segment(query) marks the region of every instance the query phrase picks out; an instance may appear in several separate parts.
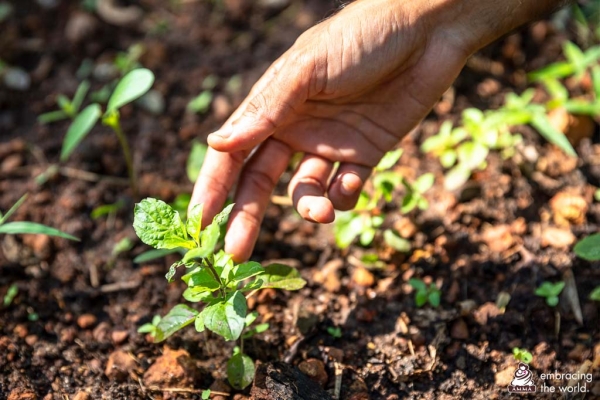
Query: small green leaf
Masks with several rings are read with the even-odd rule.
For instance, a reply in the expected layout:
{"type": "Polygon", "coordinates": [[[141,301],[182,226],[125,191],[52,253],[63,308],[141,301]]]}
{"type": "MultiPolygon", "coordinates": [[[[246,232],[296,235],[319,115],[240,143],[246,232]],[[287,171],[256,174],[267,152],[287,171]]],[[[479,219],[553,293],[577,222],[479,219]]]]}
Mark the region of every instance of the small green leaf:
{"type": "Polygon", "coordinates": [[[23,221],[14,222],[6,223],[0,226],[0,233],[7,234],[41,234],[51,236],[55,236],[75,241],[79,241],[79,239],[73,236],[63,232],[57,229],[41,224],[31,222],[23,221]]]}
{"type": "Polygon", "coordinates": [[[114,112],[123,106],[139,98],[149,90],[154,82],[154,75],[150,70],[143,68],[139,68],[131,71],[120,80],[108,101],[106,113],[107,114],[114,112]]]}
{"type": "Polygon", "coordinates": [[[236,389],[243,389],[249,385],[250,385],[254,377],[255,372],[254,363],[251,358],[244,354],[238,353],[230,358],[227,364],[227,374],[229,383],[236,389]]]}
{"type": "Polygon", "coordinates": [[[203,211],[203,204],[198,204],[193,207],[188,216],[186,223],[187,233],[195,240],[197,244],[200,244],[200,239],[201,227],[203,211]]]}
{"type": "Polygon", "coordinates": [[[448,149],[441,154],[439,158],[441,165],[445,168],[449,168],[454,165],[457,159],[457,155],[455,150],[453,149],[448,149]]]}
{"type": "Polygon", "coordinates": [[[160,342],[169,337],[179,330],[192,323],[198,314],[198,312],[187,305],[181,304],[174,306],[169,313],[162,318],[156,327],[155,341],[160,342]]]}
{"type": "Polygon", "coordinates": [[[154,260],[164,257],[170,254],[178,253],[182,248],[175,248],[173,249],[152,249],[144,252],[135,257],[132,262],[136,263],[141,264],[154,260]]]}
{"type": "Polygon", "coordinates": [[[197,96],[190,101],[187,105],[187,110],[194,113],[203,114],[207,112],[211,104],[213,97],[213,93],[209,90],[204,90],[197,96]]]}
{"type": "Polygon", "coordinates": [[[211,293],[217,290],[210,289],[210,290],[205,287],[189,287],[184,291],[182,295],[184,299],[190,302],[206,302],[210,301],[213,297],[211,293]]]}
{"type": "Polygon", "coordinates": [[[210,399],[211,391],[210,389],[207,389],[202,391],[201,398],[202,400],[206,400],[210,399]]]}
{"type": "Polygon", "coordinates": [[[363,231],[364,221],[361,215],[355,212],[338,212],[336,215],[336,219],[333,230],[337,246],[342,249],[347,248],[353,241],[363,231]]]}
{"type": "Polygon", "coordinates": [[[414,209],[417,206],[419,197],[415,194],[409,192],[402,198],[401,211],[404,214],[408,213],[414,209]]]}
{"type": "Polygon", "coordinates": [[[213,223],[218,224],[216,225],[221,225],[227,222],[230,213],[235,204],[233,203],[224,208],[224,209],[213,218],[213,223]]]}
{"type": "Polygon", "coordinates": [[[471,174],[471,170],[463,165],[459,164],[448,171],[445,176],[444,183],[444,188],[449,191],[453,191],[459,188],[467,182],[471,174]]]}
{"type": "Polygon", "coordinates": [[[531,124],[546,140],[562,149],[566,154],[577,158],[577,154],[570,143],[565,135],[561,132],[555,128],[549,120],[547,115],[543,114],[537,114],[532,118],[531,124]]]}
{"type": "Polygon", "coordinates": [[[591,261],[596,261],[600,260],[600,233],[596,233],[585,238],[581,240],[575,245],[573,250],[577,256],[586,260],[591,261]]]}
{"type": "Polygon", "coordinates": [[[197,182],[196,181],[205,158],[208,146],[204,144],[197,141],[193,141],[191,150],[189,156],[187,160],[187,164],[186,168],[188,179],[193,183],[197,182]]]}
{"type": "Polygon", "coordinates": [[[254,311],[246,315],[245,322],[246,327],[247,327],[253,324],[258,317],[259,315],[260,314],[256,311],[254,311]]]}
{"type": "Polygon", "coordinates": [[[83,80],[78,87],[71,103],[72,108],[74,113],[78,112],[88,92],[90,87],[90,83],[87,80],[83,80]]]}
{"type": "Polygon", "coordinates": [[[233,275],[232,282],[237,283],[256,275],[263,273],[265,270],[259,263],[251,261],[244,263],[240,264],[234,267],[233,271],[233,275]]]}
{"type": "Polygon", "coordinates": [[[246,299],[241,292],[237,291],[230,295],[224,300],[208,306],[201,312],[202,316],[202,320],[205,327],[223,337],[227,340],[237,340],[240,336],[245,326],[245,320],[247,309],[246,299]]]}
{"type": "Polygon", "coordinates": [[[392,168],[398,161],[403,153],[403,149],[395,149],[397,150],[390,151],[385,154],[375,168],[375,171],[383,171],[392,168]]]}
{"type": "Polygon", "coordinates": [[[14,299],[17,295],[19,290],[17,285],[13,283],[8,289],[3,299],[3,303],[4,307],[8,307],[12,303],[14,299]]]}
{"type": "Polygon", "coordinates": [[[220,282],[217,282],[215,276],[206,268],[202,268],[185,275],[182,278],[183,281],[187,283],[189,287],[196,287],[200,290],[209,291],[213,291],[217,290],[220,286],[220,282]]]}
{"type": "Polygon", "coordinates": [[[157,328],[151,323],[146,323],[139,327],[137,331],[139,333],[149,333],[153,334],[155,333],[157,328]]]}
{"type": "Polygon", "coordinates": [[[546,302],[549,306],[554,307],[558,304],[559,300],[560,299],[556,296],[548,296],[550,297],[546,297],[546,302]]]}
{"type": "Polygon", "coordinates": [[[190,266],[193,264],[188,264],[183,261],[177,261],[170,266],[169,270],[165,276],[168,282],[171,282],[173,277],[174,276],[176,272],[176,268],[180,267],[181,266],[190,266]]]}
{"type": "Polygon", "coordinates": [[[440,291],[436,289],[434,290],[430,290],[428,296],[428,301],[430,305],[436,308],[440,305],[440,291]]]}
{"type": "Polygon", "coordinates": [[[417,307],[421,307],[426,304],[426,303],[428,299],[428,293],[425,291],[417,291],[415,295],[415,302],[417,307]]]}
{"type": "Polygon", "coordinates": [[[426,292],[427,291],[427,287],[425,283],[421,280],[416,278],[410,278],[408,282],[411,287],[412,287],[417,291],[421,292],[422,291],[426,292]]]}
{"type": "Polygon", "coordinates": [[[28,195],[27,193],[17,200],[17,201],[3,216],[0,212],[0,225],[1,225],[11,217],[14,212],[16,212],[25,201],[27,199],[28,195]]]}
{"type": "Polygon", "coordinates": [[[409,241],[403,238],[398,235],[390,229],[384,231],[383,237],[384,235],[384,240],[386,244],[394,249],[399,252],[406,253],[410,251],[411,245],[409,241]]]}
{"type": "Polygon", "coordinates": [[[65,112],[61,110],[56,110],[58,111],[47,112],[49,113],[44,113],[38,116],[37,121],[41,124],[47,124],[58,121],[66,119],[70,118],[69,117],[65,112]]]}
{"type": "Polygon", "coordinates": [[[189,240],[183,223],[179,215],[173,208],[163,201],[151,198],[148,198],[135,205],[134,212],[134,221],[133,226],[136,233],[143,242],[158,249],[173,249],[179,247],[191,249],[195,248],[196,244],[193,240],[189,240]]]}
{"type": "Polygon", "coordinates": [[[98,120],[101,114],[101,109],[99,105],[94,103],[95,104],[88,105],[81,113],[77,115],[68,129],[64,139],[60,157],[60,160],[64,162],[68,159],[77,146],[92,129],[98,120]]]}
{"type": "Polygon", "coordinates": [[[597,286],[597,287],[593,289],[589,296],[589,299],[596,301],[600,301],[600,286],[597,286]]]}
{"type": "Polygon", "coordinates": [[[433,173],[425,173],[415,180],[415,181],[412,186],[417,192],[423,194],[433,186],[435,179],[435,177],[433,173]]]}
{"type": "Polygon", "coordinates": [[[471,170],[478,168],[485,160],[489,153],[489,149],[481,143],[469,141],[462,144],[457,148],[457,155],[459,164],[471,170]]]}
{"type": "Polygon", "coordinates": [[[373,241],[376,233],[376,230],[372,228],[367,228],[363,230],[363,231],[360,235],[359,240],[360,244],[365,247],[370,245],[373,241]]]}
{"type": "Polygon", "coordinates": [[[286,265],[274,263],[264,267],[265,272],[258,277],[262,282],[261,288],[270,288],[288,290],[298,290],[306,285],[306,281],[302,279],[298,270],[286,265]]]}

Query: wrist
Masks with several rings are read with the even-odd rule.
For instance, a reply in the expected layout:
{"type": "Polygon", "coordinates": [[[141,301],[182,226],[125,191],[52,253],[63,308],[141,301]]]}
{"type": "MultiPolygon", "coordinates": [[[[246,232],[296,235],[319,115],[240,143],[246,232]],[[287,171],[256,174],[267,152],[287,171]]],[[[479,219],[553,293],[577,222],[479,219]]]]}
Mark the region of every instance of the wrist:
{"type": "Polygon", "coordinates": [[[527,23],[543,17],[569,2],[569,0],[448,0],[424,0],[413,3],[421,10],[422,14],[432,32],[432,36],[441,38],[445,41],[456,46],[469,54],[473,53],[509,32],[527,23]]]}

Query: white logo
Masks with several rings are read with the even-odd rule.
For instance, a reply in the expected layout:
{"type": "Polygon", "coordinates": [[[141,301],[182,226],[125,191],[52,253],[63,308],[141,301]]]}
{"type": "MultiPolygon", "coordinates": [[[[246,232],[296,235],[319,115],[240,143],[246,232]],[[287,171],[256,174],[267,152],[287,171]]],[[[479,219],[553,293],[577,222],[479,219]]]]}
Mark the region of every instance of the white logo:
{"type": "Polygon", "coordinates": [[[517,370],[515,371],[513,379],[508,387],[509,392],[514,393],[529,393],[536,392],[536,387],[533,381],[533,375],[529,368],[528,364],[520,363],[517,370]]]}

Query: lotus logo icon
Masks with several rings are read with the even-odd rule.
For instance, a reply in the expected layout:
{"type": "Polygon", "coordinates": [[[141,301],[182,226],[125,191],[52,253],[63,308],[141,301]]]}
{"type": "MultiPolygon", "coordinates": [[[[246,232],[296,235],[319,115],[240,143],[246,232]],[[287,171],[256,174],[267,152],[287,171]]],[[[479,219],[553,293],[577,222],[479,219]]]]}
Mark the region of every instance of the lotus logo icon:
{"type": "Polygon", "coordinates": [[[529,393],[536,392],[536,387],[533,381],[533,375],[529,368],[528,364],[520,363],[517,370],[515,371],[513,379],[508,387],[509,392],[514,393],[529,393]]]}

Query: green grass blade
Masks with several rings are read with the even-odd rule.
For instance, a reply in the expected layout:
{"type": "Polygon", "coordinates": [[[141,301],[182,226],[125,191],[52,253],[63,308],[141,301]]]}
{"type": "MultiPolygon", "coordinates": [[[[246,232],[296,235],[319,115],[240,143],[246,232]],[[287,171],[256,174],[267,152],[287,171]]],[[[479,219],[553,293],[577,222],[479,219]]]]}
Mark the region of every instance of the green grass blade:
{"type": "Polygon", "coordinates": [[[68,118],[68,116],[65,112],[61,110],[56,110],[58,111],[54,111],[42,114],[38,116],[37,121],[41,124],[47,124],[58,121],[63,120],[68,118]]]}
{"type": "Polygon", "coordinates": [[[63,146],[61,152],[60,160],[64,161],[68,159],[77,146],[91,130],[98,120],[101,114],[101,109],[99,105],[94,103],[88,106],[76,117],[66,133],[63,143],[63,146]]]}
{"type": "Polygon", "coordinates": [[[13,222],[5,224],[0,226],[0,233],[9,234],[42,234],[51,236],[55,236],[75,241],[79,241],[79,239],[73,236],[63,232],[57,229],[41,224],[31,222],[23,221],[13,222]]]}
{"type": "Polygon", "coordinates": [[[555,128],[549,121],[547,116],[543,114],[539,114],[534,117],[531,122],[532,126],[547,140],[551,143],[556,145],[560,148],[566,153],[571,156],[577,157],[577,154],[570,143],[565,135],[560,131],[555,128]]]}
{"type": "Polygon", "coordinates": [[[132,71],[122,78],[109,99],[106,112],[108,114],[137,99],[147,92],[151,87],[154,81],[154,75],[149,69],[141,68],[132,71]]]}
{"type": "Polygon", "coordinates": [[[2,225],[23,203],[26,199],[28,195],[29,194],[24,194],[4,215],[0,217],[0,225],[2,225]]]}
{"type": "Polygon", "coordinates": [[[81,83],[78,87],[71,103],[73,108],[73,112],[76,114],[79,110],[88,92],[90,87],[90,83],[86,80],[85,80],[81,82],[81,83]]]}

